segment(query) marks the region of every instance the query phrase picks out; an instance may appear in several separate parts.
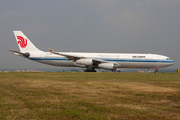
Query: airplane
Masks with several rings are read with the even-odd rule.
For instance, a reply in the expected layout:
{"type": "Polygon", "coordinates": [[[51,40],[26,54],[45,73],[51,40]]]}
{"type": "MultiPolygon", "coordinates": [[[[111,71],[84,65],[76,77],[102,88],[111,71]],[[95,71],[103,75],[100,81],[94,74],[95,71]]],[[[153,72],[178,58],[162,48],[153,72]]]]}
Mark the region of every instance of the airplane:
{"type": "Polygon", "coordinates": [[[159,70],[157,69],[167,67],[173,65],[175,62],[168,57],[163,55],[153,54],[144,54],[124,53],[95,53],[75,52],[57,52],[49,48],[49,52],[45,52],[41,50],[40,50],[36,47],[34,45],[21,31],[13,31],[18,45],[20,50],[20,52],[12,50],[7,50],[13,52],[14,54],[31,60],[42,63],[55,66],[68,67],[76,67],[87,68],[83,71],[86,72],[96,72],[95,68],[96,69],[102,69],[114,71],[118,70],[122,68],[129,68],[156,69],[156,73],[159,70]]]}

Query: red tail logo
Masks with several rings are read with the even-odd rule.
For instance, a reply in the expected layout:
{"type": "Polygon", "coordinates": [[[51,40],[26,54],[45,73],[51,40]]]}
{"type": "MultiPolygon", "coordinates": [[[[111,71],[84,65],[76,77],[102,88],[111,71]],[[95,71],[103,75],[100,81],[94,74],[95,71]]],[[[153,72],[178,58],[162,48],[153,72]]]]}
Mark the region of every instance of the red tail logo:
{"type": "Polygon", "coordinates": [[[19,43],[21,48],[25,48],[27,45],[27,39],[26,39],[21,36],[17,36],[18,41],[19,39],[18,43],[18,45],[19,43]]]}

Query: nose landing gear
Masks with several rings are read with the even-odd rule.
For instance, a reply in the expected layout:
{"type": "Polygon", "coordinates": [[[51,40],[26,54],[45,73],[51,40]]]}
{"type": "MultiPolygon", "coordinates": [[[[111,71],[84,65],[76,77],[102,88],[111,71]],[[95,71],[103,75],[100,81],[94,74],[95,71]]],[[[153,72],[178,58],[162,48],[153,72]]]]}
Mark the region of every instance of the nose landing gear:
{"type": "Polygon", "coordinates": [[[155,73],[158,73],[158,69],[157,67],[155,73]]]}

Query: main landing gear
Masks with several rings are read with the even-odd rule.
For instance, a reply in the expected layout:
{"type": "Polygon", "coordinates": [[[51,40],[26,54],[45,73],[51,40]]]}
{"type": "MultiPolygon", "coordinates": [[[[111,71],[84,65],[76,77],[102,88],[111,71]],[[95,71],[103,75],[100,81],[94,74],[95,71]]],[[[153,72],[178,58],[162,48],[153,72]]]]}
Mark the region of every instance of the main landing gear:
{"type": "Polygon", "coordinates": [[[97,71],[93,68],[94,69],[87,69],[83,71],[85,72],[95,72],[97,71]]]}

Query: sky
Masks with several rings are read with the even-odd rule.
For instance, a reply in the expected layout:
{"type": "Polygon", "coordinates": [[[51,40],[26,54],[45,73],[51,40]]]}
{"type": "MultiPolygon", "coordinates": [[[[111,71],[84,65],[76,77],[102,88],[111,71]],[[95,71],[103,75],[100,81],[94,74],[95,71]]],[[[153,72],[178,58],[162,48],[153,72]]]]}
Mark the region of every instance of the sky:
{"type": "Polygon", "coordinates": [[[49,68],[58,68],[56,67],[34,62],[24,58],[15,55],[7,50],[9,49],[19,51],[19,49],[12,30],[21,30],[31,41],[36,47],[47,52],[49,47],[59,52],[83,52],[126,53],[152,53],[164,55],[169,57],[176,62],[171,68],[180,69],[180,0],[50,0],[5,0],[1,1],[0,8],[0,69],[26,69],[49,68]]]}

